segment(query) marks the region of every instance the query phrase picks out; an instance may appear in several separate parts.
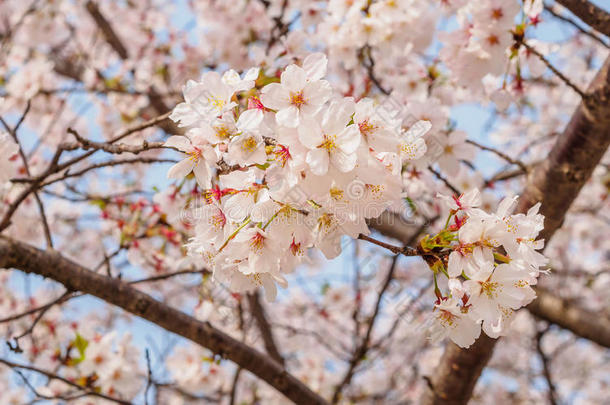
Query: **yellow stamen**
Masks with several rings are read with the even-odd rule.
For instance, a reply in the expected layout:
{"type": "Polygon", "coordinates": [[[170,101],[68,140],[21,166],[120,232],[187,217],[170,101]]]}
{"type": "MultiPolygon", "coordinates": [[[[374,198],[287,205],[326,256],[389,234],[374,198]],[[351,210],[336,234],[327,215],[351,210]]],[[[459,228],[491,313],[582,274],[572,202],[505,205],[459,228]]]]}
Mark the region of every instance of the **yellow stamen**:
{"type": "Polygon", "coordinates": [[[256,139],[254,137],[250,137],[243,141],[242,146],[242,150],[249,152],[253,152],[256,149],[257,145],[256,139]]]}
{"type": "Polygon", "coordinates": [[[318,146],[318,148],[322,148],[328,150],[326,151],[330,152],[334,151],[337,147],[335,140],[336,140],[336,136],[334,135],[324,135],[324,142],[318,146]]]}
{"type": "Polygon", "coordinates": [[[306,103],[302,92],[292,93],[291,91],[290,96],[290,103],[298,107],[306,103]]]}

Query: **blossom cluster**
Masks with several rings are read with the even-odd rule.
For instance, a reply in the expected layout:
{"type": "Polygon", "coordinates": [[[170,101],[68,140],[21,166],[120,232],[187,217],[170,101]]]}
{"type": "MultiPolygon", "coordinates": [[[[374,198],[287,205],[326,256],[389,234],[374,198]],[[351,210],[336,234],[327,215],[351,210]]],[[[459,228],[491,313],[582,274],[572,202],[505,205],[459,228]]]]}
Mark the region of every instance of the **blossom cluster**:
{"type": "Polygon", "coordinates": [[[408,127],[404,125],[404,112],[389,110],[372,99],[364,98],[357,101],[336,92],[324,78],[327,67],[326,55],[315,53],[303,59],[301,64],[290,64],[279,75],[269,76],[254,67],[241,76],[231,70],[222,75],[216,72],[206,72],[199,81],[189,81],[184,88],[185,101],[174,109],[171,118],[187,129],[184,136],[173,136],[164,144],[189,155],[169,170],[168,178],[182,179],[192,172],[205,197],[205,203],[198,211],[194,235],[188,246],[190,254],[203,256],[213,270],[216,279],[227,282],[235,292],[246,291],[263,285],[268,299],[275,299],[277,283],[286,285],[283,275],[305,259],[305,252],[315,246],[329,259],[340,255],[342,235],[354,238],[369,232],[365,219],[376,217],[403,198],[401,175],[403,162],[420,158],[427,150],[422,136],[431,128],[431,123],[422,121],[408,127]]]}
{"type": "Polygon", "coordinates": [[[520,10],[519,3],[512,1],[494,0],[480,3],[474,2],[468,2],[458,10],[458,17],[461,27],[457,32],[443,33],[440,38],[444,45],[440,53],[442,60],[451,70],[457,80],[463,85],[475,88],[481,86],[481,80],[485,75],[490,74],[498,76],[503,74],[507,68],[509,48],[513,41],[512,31],[515,25],[515,17],[520,10]]]}
{"type": "Polygon", "coordinates": [[[432,339],[439,339],[447,336],[461,347],[469,347],[478,337],[482,329],[490,337],[497,338],[505,333],[514,315],[514,311],[530,303],[537,296],[531,286],[536,284],[541,268],[547,264],[547,258],[537,251],[543,248],[545,241],[536,239],[543,226],[544,216],[538,213],[540,203],[529,209],[526,214],[512,214],[518,198],[506,198],[501,201],[495,214],[491,214],[477,208],[481,203],[479,191],[474,189],[459,197],[440,196],[451,210],[444,230],[434,237],[422,240],[421,245],[424,251],[442,251],[449,254],[445,259],[431,264],[431,268],[435,273],[435,292],[438,298],[435,308],[435,316],[432,328],[432,339]],[[437,273],[447,276],[447,292],[443,295],[437,283],[437,273]],[[454,223],[449,225],[452,218],[454,223]]]}

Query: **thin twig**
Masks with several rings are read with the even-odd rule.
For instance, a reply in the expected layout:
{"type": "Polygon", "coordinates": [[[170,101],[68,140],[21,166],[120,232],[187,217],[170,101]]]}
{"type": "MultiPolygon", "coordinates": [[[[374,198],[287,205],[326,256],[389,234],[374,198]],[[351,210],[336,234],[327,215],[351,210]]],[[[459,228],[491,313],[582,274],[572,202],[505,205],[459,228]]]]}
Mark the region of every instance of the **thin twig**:
{"type": "Polygon", "coordinates": [[[65,378],[42,369],[36,367],[25,365],[15,363],[5,359],[0,358],[0,363],[4,364],[9,367],[15,369],[20,369],[32,371],[43,375],[51,379],[57,380],[62,382],[66,384],[83,392],[85,396],[92,396],[100,398],[120,404],[125,405],[131,405],[131,402],[112,397],[89,389],[85,387],[79,385],[65,378]]]}
{"type": "Polygon", "coordinates": [[[467,139],[466,142],[479,148],[479,149],[491,152],[495,154],[509,163],[519,166],[524,173],[528,173],[529,171],[528,167],[524,163],[519,160],[513,159],[506,154],[496,149],[481,144],[473,140],[467,139]]]}
{"type": "Polygon", "coordinates": [[[374,70],[375,66],[375,62],[372,56],[371,52],[371,48],[368,44],[361,50],[361,54],[365,59],[362,63],[365,68],[366,68],[368,76],[375,86],[386,96],[390,94],[392,90],[388,90],[384,87],[376,76],[374,70]]]}
{"type": "Polygon", "coordinates": [[[398,255],[411,256],[419,256],[420,254],[416,249],[408,246],[402,247],[397,246],[386,243],[375,239],[363,234],[358,235],[358,239],[364,240],[389,250],[393,253],[398,255]]]}
{"type": "Polygon", "coordinates": [[[378,295],[374,310],[369,320],[366,333],[359,346],[355,351],[347,371],[342,380],[335,389],[331,402],[332,404],[336,404],[340,399],[343,388],[351,382],[356,368],[365,357],[368,350],[373,329],[381,307],[381,303],[384,295],[394,277],[395,270],[398,262],[399,254],[393,256],[392,261],[383,285],[378,295]]]}
{"type": "Polygon", "coordinates": [[[443,182],[449,189],[451,189],[454,194],[458,196],[462,194],[462,192],[454,186],[443,176],[436,170],[431,166],[428,167],[428,168],[430,172],[434,174],[436,178],[443,182]]]}
{"type": "Polygon", "coordinates": [[[232,383],[230,397],[229,405],[234,405],[236,400],[237,390],[238,383],[242,368],[238,367],[235,372],[234,377],[232,383]]]}
{"type": "Polygon", "coordinates": [[[145,355],[147,367],[147,382],[144,394],[145,404],[149,405],[148,397],[148,393],[152,384],[153,384],[152,370],[151,366],[150,355],[148,348],[145,351],[145,355]]]}
{"type": "Polygon", "coordinates": [[[536,335],[536,349],[540,357],[542,364],[543,374],[547,383],[548,387],[548,398],[551,405],[558,405],[556,389],[551,376],[549,360],[543,350],[542,345],[542,338],[549,328],[548,329],[548,325],[543,331],[539,331],[536,335]]]}
{"type": "Polygon", "coordinates": [[[587,98],[588,95],[556,68],[548,61],[544,55],[528,44],[522,40],[519,42],[531,53],[537,56],[553,73],[569,87],[579,94],[583,100],[587,98]]]}
{"type": "MultiPolygon", "coordinates": [[[[17,145],[18,147],[20,156],[23,162],[26,174],[29,178],[31,175],[28,160],[18,136],[17,132],[24,121],[31,107],[31,102],[28,100],[24,111],[15,126],[11,129],[1,116],[0,121],[9,133],[17,145]]],[[[53,248],[52,238],[50,229],[42,200],[37,192],[34,192],[35,199],[40,213],[43,230],[48,248],[53,248]]]]}

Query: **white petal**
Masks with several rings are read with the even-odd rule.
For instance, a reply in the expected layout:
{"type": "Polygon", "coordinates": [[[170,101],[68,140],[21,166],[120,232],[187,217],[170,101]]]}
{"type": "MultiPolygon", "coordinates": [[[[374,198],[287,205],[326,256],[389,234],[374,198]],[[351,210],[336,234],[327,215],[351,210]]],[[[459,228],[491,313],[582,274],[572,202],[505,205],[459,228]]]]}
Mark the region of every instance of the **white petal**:
{"type": "Polygon", "coordinates": [[[328,171],[329,161],[329,157],[327,151],[323,149],[314,149],[309,151],[307,155],[306,162],[308,163],[313,174],[320,176],[325,175],[328,171]]]}
{"type": "Polygon", "coordinates": [[[361,140],[361,136],[358,128],[354,123],[343,130],[337,137],[336,142],[339,148],[345,153],[350,154],[355,152],[360,144],[361,140]]]}
{"type": "Polygon", "coordinates": [[[349,172],[354,169],[357,161],[357,154],[353,153],[351,154],[347,154],[339,150],[334,153],[332,153],[331,158],[332,163],[335,168],[341,172],[345,173],[349,172]]]}
{"type": "Polygon", "coordinates": [[[324,142],[324,136],[317,122],[309,120],[302,123],[298,128],[298,137],[300,142],[305,146],[310,149],[315,149],[324,142]]]}
{"type": "Polygon", "coordinates": [[[296,107],[291,105],[287,108],[282,109],[276,113],[276,122],[281,125],[291,128],[296,128],[299,124],[299,111],[296,107]]]}
{"type": "Polygon", "coordinates": [[[306,74],[305,70],[300,67],[296,65],[289,65],[281,75],[281,85],[287,89],[292,92],[298,92],[302,91],[306,84],[306,74]]]}
{"type": "Polygon", "coordinates": [[[253,130],[257,129],[263,120],[264,116],[263,112],[258,109],[250,109],[241,113],[237,122],[236,125],[241,131],[253,130]]]}
{"type": "Polygon", "coordinates": [[[306,57],[303,62],[303,68],[307,74],[307,78],[311,81],[319,80],[321,78],[325,76],[327,68],[327,63],[328,63],[326,55],[322,53],[315,53],[306,57]]]}
{"type": "Polygon", "coordinates": [[[211,173],[208,166],[205,162],[200,160],[193,168],[193,172],[196,178],[197,182],[202,188],[207,189],[211,188],[211,173]]]}
{"type": "Polygon", "coordinates": [[[282,109],[290,106],[290,95],[287,89],[278,83],[271,83],[266,86],[262,89],[261,94],[260,100],[265,107],[276,110],[282,109]]]}
{"type": "Polygon", "coordinates": [[[167,139],[163,146],[172,147],[184,152],[188,152],[192,150],[191,142],[187,137],[178,135],[174,135],[167,139]]]}
{"type": "Polygon", "coordinates": [[[345,128],[354,112],[356,106],[352,98],[345,98],[341,100],[332,102],[325,114],[322,126],[326,134],[330,134],[337,135],[345,128]]]}
{"type": "Polygon", "coordinates": [[[187,158],[177,163],[168,170],[167,176],[168,178],[177,179],[182,179],[192,171],[194,164],[194,160],[187,158]]]}

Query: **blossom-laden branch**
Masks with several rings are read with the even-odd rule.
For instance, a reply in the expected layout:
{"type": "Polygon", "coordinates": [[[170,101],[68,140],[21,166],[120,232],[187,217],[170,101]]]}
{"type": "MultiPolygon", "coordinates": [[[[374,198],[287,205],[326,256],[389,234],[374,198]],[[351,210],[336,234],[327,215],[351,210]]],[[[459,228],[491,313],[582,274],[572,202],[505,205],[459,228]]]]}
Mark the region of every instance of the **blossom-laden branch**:
{"type": "Polygon", "coordinates": [[[215,328],[208,322],[202,322],[178,310],[172,308],[119,280],[97,274],[65,258],[56,252],[45,252],[18,241],[2,237],[0,241],[0,267],[18,269],[25,272],[37,274],[54,280],[62,284],[70,291],[79,291],[92,295],[142,318],[205,347],[221,357],[229,359],[268,383],[296,404],[326,404],[326,401],[290,374],[280,364],[261,353],[215,328]]]}
{"type": "MultiPolygon", "coordinates": [[[[558,138],[547,159],[534,169],[530,175],[524,192],[517,207],[517,211],[524,212],[537,203],[542,203],[541,209],[545,216],[545,226],[540,235],[548,241],[560,227],[569,208],[608,148],[610,141],[608,134],[610,130],[610,58],[608,58],[588,88],[588,96],[581,101],[564,131],[558,138]]],[[[457,404],[466,404],[470,398],[475,385],[485,365],[491,357],[496,341],[483,335],[470,349],[463,349],[454,344],[449,344],[430,382],[424,404],[435,404],[450,399],[457,404]]]]}

